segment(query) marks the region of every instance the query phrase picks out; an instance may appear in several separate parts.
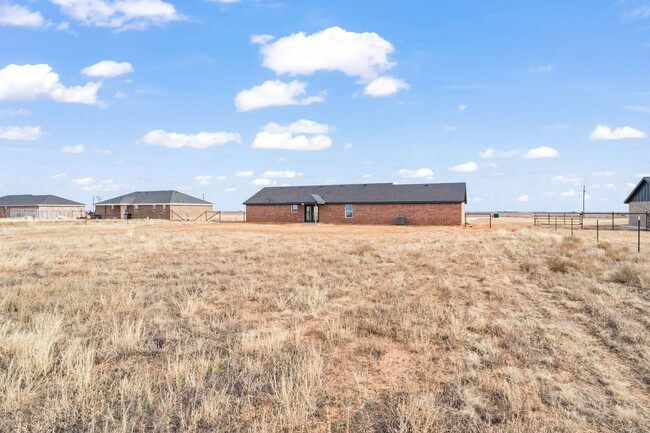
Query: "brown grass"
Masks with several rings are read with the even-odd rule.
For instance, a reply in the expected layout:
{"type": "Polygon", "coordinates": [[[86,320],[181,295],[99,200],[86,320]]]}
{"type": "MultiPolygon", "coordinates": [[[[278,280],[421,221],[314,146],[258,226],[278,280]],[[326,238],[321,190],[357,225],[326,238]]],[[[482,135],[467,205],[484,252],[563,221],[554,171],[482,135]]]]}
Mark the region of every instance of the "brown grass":
{"type": "Polygon", "coordinates": [[[596,245],[591,232],[578,232],[575,239],[548,230],[523,229],[297,226],[264,226],[236,224],[141,222],[121,223],[94,221],[87,223],[0,223],[0,431],[95,431],[400,432],[471,431],[500,432],[565,431],[569,432],[618,431],[641,432],[650,430],[650,259],[636,253],[634,233],[600,233],[608,242],[596,245]]]}

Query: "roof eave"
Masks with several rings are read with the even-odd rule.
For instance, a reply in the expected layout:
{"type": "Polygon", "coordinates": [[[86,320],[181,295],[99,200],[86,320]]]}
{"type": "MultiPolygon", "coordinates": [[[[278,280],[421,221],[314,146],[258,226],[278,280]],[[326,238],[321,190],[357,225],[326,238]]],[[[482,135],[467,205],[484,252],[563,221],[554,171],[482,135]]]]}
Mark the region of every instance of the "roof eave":
{"type": "Polygon", "coordinates": [[[644,182],[648,182],[647,178],[643,177],[641,180],[636,186],[633,190],[624,201],[624,204],[629,204],[630,202],[644,182]]]}

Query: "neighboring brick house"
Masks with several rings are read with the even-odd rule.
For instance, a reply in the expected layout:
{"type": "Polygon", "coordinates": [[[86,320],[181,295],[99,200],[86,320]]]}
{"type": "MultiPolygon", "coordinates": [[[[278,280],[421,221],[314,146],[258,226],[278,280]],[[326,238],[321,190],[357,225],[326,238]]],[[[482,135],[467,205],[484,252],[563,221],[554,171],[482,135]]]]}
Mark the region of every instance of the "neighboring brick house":
{"type": "Polygon", "coordinates": [[[167,191],[138,191],[95,203],[95,215],[105,219],[122,219],[126,218],[147,219],[193,220],[213,211],[213,204],[177,191],[169,190],[167,191]]]}
{"type": "Polygon", "coordinates": [[[317,222],[339,224],[374,224],[445,225],[462,225],[464,218],[464,206],[467,202],[466,183],[412,184],[373,183],[365,184],[271,187],[265,187],[246,201],[246,221],[264,223],[308,223],[317,222]]]}
{"type": "Polygon", "coordinates": [[[50,220],[79,218],[84,217],[86,213],[84,204],[53,195],[7,195],[0,198],[0,218],[13,218],[30,217],[36,219],[46,219],[50,220]]]}
{"type": "Polygon", "coordinates": [[[638,223],[638,218],[641,217],[641,226],[645,228],[650,228],[650,221],[648,218],[648,214],[650,211],[650,177],[644,177],[637,185],[624,202],[624,203],[629,205],[629,210],[630,214],[629,219],[629,224],[636,226],[638,223]]]}

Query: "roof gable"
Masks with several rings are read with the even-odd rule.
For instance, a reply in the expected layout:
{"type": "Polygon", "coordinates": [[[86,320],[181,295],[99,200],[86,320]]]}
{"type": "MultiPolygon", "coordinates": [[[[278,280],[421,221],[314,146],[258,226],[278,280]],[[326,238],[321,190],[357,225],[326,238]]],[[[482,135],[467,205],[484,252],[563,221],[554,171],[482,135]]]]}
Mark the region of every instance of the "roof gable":
{"type": "Polygon", "coordinates": [[[402,203],[466,203],[466,183],[393,184],[389,183],[371,183],[369,184],[323,185],[279,187],[265,187],[243,203],[246,205],[265,204],[325,204],[402,203]]]}
{"type": "Polygon", "coordinates": [[[7,195],[0,198],[0,206],[85,206],[84,204],[57,196],[53,195],[34,195],[26,194],[24,195],[7,195]]]}
{"type": "Polygon", "coordinates": [[[628,204],[632,201],[633,201],[638,192],[646,185],[650,185],[650,177],[645,177],[641,179],[641,180],[625,200],[623,203],[628,204]]]}
{"type": "Polygon", "coordinates": [[[95,203],[95,205],[125,205],[148,204],[175,204],[198,205],[211,205],[212,203],[206,201],[174,190],[167,190],[163,191],[137,191],[95,203]]]}

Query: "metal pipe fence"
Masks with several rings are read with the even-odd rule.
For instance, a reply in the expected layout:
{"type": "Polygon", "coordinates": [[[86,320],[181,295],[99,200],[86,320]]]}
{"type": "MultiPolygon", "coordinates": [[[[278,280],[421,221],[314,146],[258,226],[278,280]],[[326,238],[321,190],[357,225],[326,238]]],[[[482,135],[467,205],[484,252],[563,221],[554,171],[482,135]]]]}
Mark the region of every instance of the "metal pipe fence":
{"type": "Polygon", "coordinates": [[[631,212],[588,212],[584,213],[578,212],[547,212],[543,213],[535,213],[533,216],[535,226],[554,226],[555,228],[573,225],[581,229],[597,229],[624,230],[634,230],[640,220],[641,230],[650,230],[650,212],[637,213],[631,212]]]}

